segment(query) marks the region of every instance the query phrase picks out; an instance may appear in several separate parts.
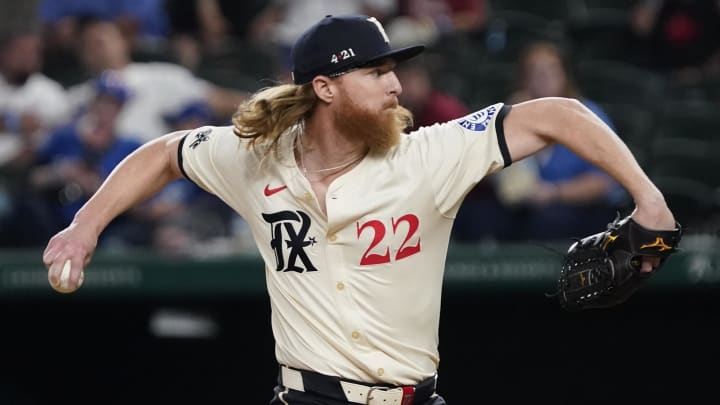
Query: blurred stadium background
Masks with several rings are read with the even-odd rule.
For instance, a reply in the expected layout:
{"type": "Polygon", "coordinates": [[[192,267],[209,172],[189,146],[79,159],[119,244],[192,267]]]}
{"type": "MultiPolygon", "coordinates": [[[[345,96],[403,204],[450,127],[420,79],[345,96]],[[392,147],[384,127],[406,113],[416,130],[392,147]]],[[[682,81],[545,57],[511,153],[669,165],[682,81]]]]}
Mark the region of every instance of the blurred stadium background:
{"type": "MultiPolygon", "coordinates": [[[[518,86],[517,61],[523,48],[537,39],[550,41],[566,52],[579,92],[602,107],[687,229],[680,253],[626,305],[614,310],[568,315],[542,295],[554,287],[559,257],[568,240],[509,239],[490,233],[473,240],[452,240],[444,290],[441,329],[440,390],[451,404],[551,402],[573,404],[675,401],[692,404],[713,393],[719,346],[720,230],[720,23],[717,1],[527,0],[443,1],[439,0],[253,1],[156,0],[152,1],[4,1],[0,1],[0,76],[6,75],[0,90],[0,158],[0,354],[0,404],[23,405],[71,401],[78,404],[267,404],[277,374],[262,266],[241,219],[217,208],[216,201],[180,199],[181,189],[106,240],[88,269],[84,287],[74,295],[59,295],[49,288],[40,257],[48,235],[57,230],[56,222],[46,221],[48,199],[71,210],[72,184],[35,190],[43,142],[90,104],[78,104],[77,87],[96,79],[80,49],[86,40],[79,35],[88,16],[115,22],[129,45],[135,63],[163,62],[186,69],[189,75],[230,92],[250,92],[287,78],[287,39],[322,10],[371,12],[380,16],[396,45],[422,38],[429,46],[424,59],[437,89],[458,98],[471,110],[508,99],[518,86]],[[40,34],[42,63],[34,70],[60,85],[66,106],[78,106],[50,125],[38,123],[31,135],[23,134],[20,116],[43,116],[50,103],[42,94],[29,104],[15,91],[26,84],[10,80],[11,43],[29,33],[40,34]]],[[[166,110],[162,119],[169,127],[188,117],[195,123],[228,124],[228,110],[212,109],[207,99],[189,101],[166,110]]]]}

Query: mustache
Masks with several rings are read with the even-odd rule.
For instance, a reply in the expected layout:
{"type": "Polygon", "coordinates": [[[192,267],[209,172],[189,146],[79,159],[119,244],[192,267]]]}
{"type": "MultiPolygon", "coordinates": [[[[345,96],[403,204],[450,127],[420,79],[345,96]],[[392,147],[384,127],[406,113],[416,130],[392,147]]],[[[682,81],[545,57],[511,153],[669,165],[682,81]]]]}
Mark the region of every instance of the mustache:
{"type": "Polygon", "coordinates": [[[392,99],[384,103],[383,106],[384,109],[395,109],[399,106],[399,102],[397,98],[392,98],[392,99]]]}

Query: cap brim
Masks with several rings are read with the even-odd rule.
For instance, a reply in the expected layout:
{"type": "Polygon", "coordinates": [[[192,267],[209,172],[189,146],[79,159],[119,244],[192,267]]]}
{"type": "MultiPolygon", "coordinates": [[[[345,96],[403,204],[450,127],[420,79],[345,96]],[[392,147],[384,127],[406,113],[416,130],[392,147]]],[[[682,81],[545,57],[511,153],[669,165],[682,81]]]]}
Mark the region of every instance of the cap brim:
{"type": "Polygon", "coordinates": [[[418,45],[396,49],[377,56],[368,61],[369,64],[383,59],[391,59],[398,63],[405,61],[418,55],[425,50],[425,45],[418,45]]]}

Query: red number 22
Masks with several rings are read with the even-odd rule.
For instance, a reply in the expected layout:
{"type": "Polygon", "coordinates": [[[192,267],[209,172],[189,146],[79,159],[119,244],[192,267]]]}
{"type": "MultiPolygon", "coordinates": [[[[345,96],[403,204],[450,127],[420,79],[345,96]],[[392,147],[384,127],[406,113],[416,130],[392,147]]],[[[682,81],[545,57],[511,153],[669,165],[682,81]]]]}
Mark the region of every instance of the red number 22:
{"type": "MultiPolygon", "coordinates": [[[[374,253],[370,253],[373,249],[379,245],[385,237],[386,231],[386,227],[384,223],[378,220],[371,220],[362,224],[357,223],[357,234],[358,240],[365,229],[370,229],[373,233],[373,239],[370,245],[364,253],[360,261],[360,265],[373,265],[387,263],[391,261],[390,254],[390,246],[386,247],[383,254],[374,253]]],[[[419,228],[419,221],[418,217],[412,214],[407,214],[396,219],[392,218],[391,221],[393,236],[397,232],[399,224],[405,221],[408,225],[408,232],[396,254],[394,260],[399,260],[417,253],[421,250],[420,241],[418,240],[417,244],[410,246],[406,246],[407,242],[412,238],[419,228]]]]}

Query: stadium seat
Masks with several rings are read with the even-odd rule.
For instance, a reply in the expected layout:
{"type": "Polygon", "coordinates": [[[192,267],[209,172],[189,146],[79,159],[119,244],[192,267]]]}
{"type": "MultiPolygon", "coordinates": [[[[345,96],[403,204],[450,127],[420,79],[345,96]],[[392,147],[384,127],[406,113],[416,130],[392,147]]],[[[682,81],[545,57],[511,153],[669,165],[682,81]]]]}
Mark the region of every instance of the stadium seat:
{"type": "Polygon", "coordinates": [[[173,50],[168,46],[139,46],[132,49],[132,60],[136,62],[157,62],[178,63],[180,62],[173,50]]]}
{"type": "Polygon", "coordinates": [[[625,11],[614,9],[599,9],[574,16],[568,23],[568,35],[572,39],[573,49],[573,56],[576,61],[595,60],[613,60],[635,62],[631,47],[627,40],[628,26],[628,17],[625,11]]]}
{"type": "Polygon", "coordinates": [[[253,77],[233,69],[227,68],[202,67],[196,70],[196,75],[200,78],[204,79],[214,84],[225,88],[248,92],[254,92],[264,87],[270,86],[275,83],[265,82],[256,77],[253,77]]]}
{"type": "Polygon", "coordinates": [[[497,61],[514,62],[522,49],[533,41],[542,40],[548,40],[556,43],[565,44],[567,40],[564,23],[549,20],[539,15],[524,11],[503,10],[493,12],[487,24],[486,42],[487,58],[497,61]]]}
{"type": "Polygon", "coordinates": [[[712,101],[714,97],[710,83],[701,82],[691,83],[681,83],[670,81],[667,92],[669,99],[680,102],[680,101],[688,103],[700,103],[712,101]]]}
{"type": "Polygon", "coordinates": [[[702,183],[712,188],[720,188],[720,161],[717,157],[717,153],[720,149],[720,140],[704,140],[687,137],[674,137],[672,138],[659,138],[652,141],[649,164],[651,176],[664,177],[681,177],[702,183]]]}
{"type": "Polygon", "coordinates": [[[650,70],[642,68],[626,62],[614,60],[585,60],[579,62],[575,68],[576,76],[581,92],[597,102],[611,103],[624,102],[638,104],[642,106],[649,107],[657,104],[658,100],[662,100],[667,85],[664,77],[650,70]]]}
{"type": "Polygon", "coordinates": [[[651,178],[661,191],[662,191],[669,208],[672,210],[676,220],[687,227],[693,227],[694,224],[701,223],[707,219],[716,209],[714,198],[714,190],[703,183],[690,179],[678,176],[656,176],[651,178]]]}
{"type": "Polygon", "coordinates": [[[513,90],[513,86],[515,77],[514,64],[509,62],[490,62],[488,61],[480,64],[464,75],[465,85],[463,91],[463,97],[471,108],[480,108],[497,102],[506,101],[513,90]]]}
{"type": "Polygon", "coordinates": [[[573,3],[575,3],[589,11],[595,11],[599,9],[608,9],[621,10],[626,12],[630,11],[636,2],[637,1],[619,0],[573,0],[573,3]]]}
{"type": "Polygon", "coordinates": [[[67,88],[77,85],[91,79],[91,76],[85,68],[75,52],[52,52],[44,55],[44,62],[42,68],[42,73],[54,80],[58,82],[62,85],[67,88]]]}
{"type": "Polygon", "coordinates": [[[263,48],[251,43],[238,42],[220,51],[203,54],[197,69],[200,71],[229,70],[233,70],[239,74],[251,77],[257,80],[271,78],[277,70],[278,64],[278,56],[270,50],[263,48]]]}
{"type": "Polygon", "coordinates": [[[640,146],[647,146],[651,140],[655,117],[653,110],[639,105],[627,102],[605,102],[600,104],[601,108],[607,113],[616,128],[618,134],[625,142],[640,146]]]}
{"type": "Polygon", "coordinates": [[[716,103],[720,103],[720,77],[714,77],[703,80],[698,86],[702,88],[706,95],[708,100],[716,103]]]}
{"type": "Polygon", "coordinates": [[[661,137],[683,137],[707,140],[720,139],[720,115],[714,102],[709,102],[697,100],[667,101],[660,106],[658,115],[657,130],[656,136],[661,137]]]}
{"type": "Polygon", "coordinates": [[[485,40],[482,38],[465,34],[465,33],[457,32],[441,36],[436,42],[432,43],[420,57],[424,59],[434,72],[438,72],[438,78],[441,79],[445,72],[462,74],[466,71],[470,70],[482,63],[486,59],[485,50],[485,40]]]}
{"type": "Polygon", "coordinates": [[[566,21],[570,19],[575,1],[569,0],[537,1],[533,0],[490,0],[490,6],[491,13],[510,11],[520,11],[534,14],[548,20],[566,21]]]}
{"type": "Polygon", "coordinates": [[[655,118],[653,110],[639,106],[641,105],[625,102],[606,103],[599,103],[601,107],[610,118],[615,128],[618,135],[628,146],[634,154],[637,159],[643,166],[648,159],[649,151],[649,146],[652,141],[655,118]]]}

